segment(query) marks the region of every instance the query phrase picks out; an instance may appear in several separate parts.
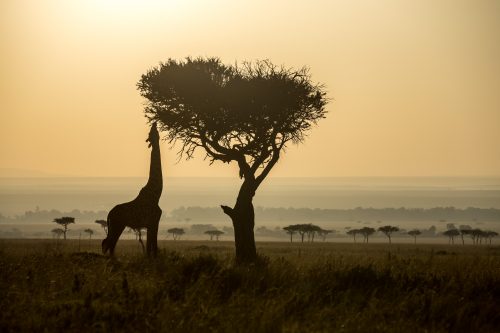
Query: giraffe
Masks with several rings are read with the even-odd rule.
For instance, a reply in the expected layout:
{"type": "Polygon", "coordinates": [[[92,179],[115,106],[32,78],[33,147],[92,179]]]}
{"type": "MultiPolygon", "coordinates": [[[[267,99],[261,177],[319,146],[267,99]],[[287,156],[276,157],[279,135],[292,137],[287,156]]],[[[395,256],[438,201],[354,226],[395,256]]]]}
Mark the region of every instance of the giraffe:
{"type": "Polygon", "coordinates": [[[117,205],[109,212],[107,217],[108,233],[107,237],[102,241],[102,250],[105,255],[108,250],[113,257],[115,247],[118,240],[125,227],[130,227],[134,229],[147,228],[147,255],[157,256],[157,242],[158,226],[162,211],[158,205],[163,186],[161,162],[159,142],[159,136],[156,121],[151,127],[148,138],[145,142],[149,142],[148,147],[151,147],[151,156],[149,176],[148,182],[140,191],[137,197],[131,201],[117,205]]]}

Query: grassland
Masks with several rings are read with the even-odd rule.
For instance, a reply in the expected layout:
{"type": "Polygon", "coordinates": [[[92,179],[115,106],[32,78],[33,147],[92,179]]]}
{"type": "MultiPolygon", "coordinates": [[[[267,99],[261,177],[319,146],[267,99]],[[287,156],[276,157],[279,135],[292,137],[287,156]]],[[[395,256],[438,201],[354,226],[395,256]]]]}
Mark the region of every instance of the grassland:
{"type": "Polygon", "coordinates": [[[404,245],[316,243],[312,244],[258,243],[261,262],[250,266],[234,266],[233,261],[233,244],[229,242],[162,241],[160,255],[155,259],[145,259],[136,241],[119,241],[117,258],[112,260],[98,254],[99,241],[79,241],[27,240],[0,240],[0,332],[64,331],[69,332],[95,331],[210,332],[500,332],[500,247],[448,245],[404,245]]]}

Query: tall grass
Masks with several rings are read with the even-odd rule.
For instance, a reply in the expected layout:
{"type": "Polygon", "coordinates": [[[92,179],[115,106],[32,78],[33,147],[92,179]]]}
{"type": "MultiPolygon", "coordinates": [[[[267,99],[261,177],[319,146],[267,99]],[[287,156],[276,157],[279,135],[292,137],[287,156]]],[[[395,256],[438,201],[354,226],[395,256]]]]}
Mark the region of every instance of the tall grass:
{"type": "Polygon", "coordinates": [[[500,328],[500,249],[496,248],[407,246],[400,247],[381,245],[362,246],[321,244],[300,247],[287,244],[258,244],[262,255],[258,264],[247,266],[233,265],[231,243],[169,243],[171,248],[163,249],[157,259],[146,259],[136,250],[134,241],[121,245],[122,254],[114,261],[96,253],[71,251],[71,242],[56,248],[53,243],[26,243],[5,240],[0,245],[0,309],[0,327],[2,332],[18,331],[130,331],[201,332],[498,332],[500,328]]]}

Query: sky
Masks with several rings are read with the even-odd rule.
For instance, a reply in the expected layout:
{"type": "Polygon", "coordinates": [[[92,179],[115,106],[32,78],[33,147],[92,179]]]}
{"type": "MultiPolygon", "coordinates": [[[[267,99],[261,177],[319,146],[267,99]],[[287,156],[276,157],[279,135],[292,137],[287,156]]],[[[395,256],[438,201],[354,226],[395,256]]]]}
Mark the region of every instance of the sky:
{"type": "MultiPolygon", "coordinates": [[[[280,177],[500,176],[500,2],[493,0],[433,0],[287,1],[91,0],[1,0],[0,6],[0,176],[31,175],[76,176],[146,176],[148,171],[150,152],[145,141],[149,130],[143,111],[144,103],[135,86],[143,72],[170,58],[180,59],[190,56],[216,56],[228,64],[246,60],[266,59],[293,68],[309,66],[313,81],[323,83],[331,100],[327,107],[329,115],[309,132],[304,144],[289,147],[270,175],[280,177]]],[[[216,177],[237,175],[237,166],[218,163],[210,166],[201,151],[192,161],[178,160],[176,148],[163,141],[161,145],[164,175],[178,177],[216,177]]]]}

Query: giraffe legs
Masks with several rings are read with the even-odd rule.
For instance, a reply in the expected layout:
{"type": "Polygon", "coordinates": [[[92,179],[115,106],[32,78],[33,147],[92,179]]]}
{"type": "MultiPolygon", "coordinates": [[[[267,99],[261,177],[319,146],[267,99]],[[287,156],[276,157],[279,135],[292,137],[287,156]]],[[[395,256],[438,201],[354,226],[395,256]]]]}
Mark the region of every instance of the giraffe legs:
{"type": "Polygon", "coordinates": [[[147,229],[147,255],[150,256],[156,257],[157,255],[158,250],[157,243],[157,238],[159,222],[161,215],[162,211],[158,206],[158,210],[155,213],[154,217],[151,222],[152,222],[147,229]]]}
{"type": "Polygon", "coordinates": [[[115,255],[114,254],[114,250],[117,242],[121,234],[125,228],[125,226],[123,223],[119,223],[118,221],[110,219],[109,221],[108,219],[108,237],[102,241],[102,251],[105,255],[108,250],[109,250],[111,256],[115,255]]]}

